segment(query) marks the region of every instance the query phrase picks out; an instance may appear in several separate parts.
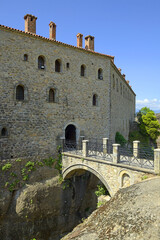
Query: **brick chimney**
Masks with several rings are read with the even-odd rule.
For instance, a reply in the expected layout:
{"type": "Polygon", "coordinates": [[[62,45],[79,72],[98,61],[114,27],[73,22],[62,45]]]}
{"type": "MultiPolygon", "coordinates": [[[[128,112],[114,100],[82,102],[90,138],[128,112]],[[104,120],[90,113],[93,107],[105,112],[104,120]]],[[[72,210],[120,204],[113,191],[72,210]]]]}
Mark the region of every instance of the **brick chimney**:
{"type": "Polygon", "coordinates": [[[85,49],[94,51],[94,37],[90,35],[89,35],[85,37],[85,49]]]}
{"type": "Polygon", "coordinates": [[[25,21],[25,32],[35,33],[36,35],[36,23],[37,17],[34,16],[30,14],[26,14],[24,17],[25,21]]]}
{"type": "Polygon", "coordinates": [[[48,38],[56,40],[56,24],[54,22],[50,22],[49,27],[49,31],[50,37],[48,38]]]}
{"type": "Polygon", "coordinates": [[[77,35],[77,47],[78,47],[82,48],[83,46],[83,34],[79,33],[77,35]]]}

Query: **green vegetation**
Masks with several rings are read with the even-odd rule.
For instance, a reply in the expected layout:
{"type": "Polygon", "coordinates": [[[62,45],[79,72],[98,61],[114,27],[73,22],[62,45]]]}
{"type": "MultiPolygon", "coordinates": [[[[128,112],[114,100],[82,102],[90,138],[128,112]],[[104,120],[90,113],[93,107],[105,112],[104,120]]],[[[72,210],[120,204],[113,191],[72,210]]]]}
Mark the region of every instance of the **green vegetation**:
{"type": "Polygon", "coordinates": [[[155,115],[155,114],[150,108],[144,107],[137,113],[137,115],[139,126],[139,131],[134,131],[130,132],[129,137],[129,141],[139,140],[142,143],[149,146],[150,142],[156,143],[156,140],[160,134],[160,125],[155,115]]]}
{"type": "Polygon", "coordinates": [[[96,196],[98,197],[102,195],[105,195],[106,192],[105,187],[101,186],[102,185],[97,185],[98,190],[96,191],[95,192],[96,196]]]}
{"type": "MultiPolygon", "coordinates": [[[[62,168],[62,156],[60,151],[60,147],[58,147],[57,150],[58,150],[58,154],[57,158],[53,158],[51,157],[47,159],[43,159],[42,161],[29,161],[23,165],[21,166],[20,164],[19,169],[19,171],[13,172],[11,163],[7,163],[0,168],[0,170],[5,178],[7,177],[4,187],[11,191],[11,192],[20,187],[24,186],[29,179],[31,172],[36,171],[37,168],[45,166],[52,167],[53,167],[58,170],[60,175],[59,180],[60,183],[64,182],[61,174],[62,168]]],[[[66,180],[63,186],[64,189],[69,186],[69,182],[67,181],[66,180]]],[[[15,159],[15,163],[22,162],[22,160],[18,158],[16,161],[15,159]]]]}
{"type": "Polygon", "coordinates": [[[147,175],[143,175],[141,178],[141,180],[145,180],[149,178],[148,177],[147,175]]]}
{"type": "Polygon", "coordinates": [[[121,144],[121,146],[124,146],[127,142],[127,140],[122,136],[124,135],[122,135],[118,132],[116,132],[115,138],[115,142],[119,144],[121,144]]]}
{"type": "Polygon", "coordinates": [[[8,163],[7,163],[3,166],[2,167],[2,171],[6,171],[10,169],[12,166],[12,164],[8,163]]]}
{"type": "Polygon", "coordinates": [[[99,208],[101,206],[105,204],[105,202],[99,201],[97,204],[97,208],[99,208]]]}

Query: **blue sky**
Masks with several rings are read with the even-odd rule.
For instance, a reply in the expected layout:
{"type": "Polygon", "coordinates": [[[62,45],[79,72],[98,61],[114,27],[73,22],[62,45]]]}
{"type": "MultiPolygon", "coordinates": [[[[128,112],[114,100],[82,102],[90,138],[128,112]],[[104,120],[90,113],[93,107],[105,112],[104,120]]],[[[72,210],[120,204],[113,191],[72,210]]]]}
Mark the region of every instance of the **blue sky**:
{"type": "Polygon", "coordinates": [[[0,24],[22,30],[24,30],[24,21],[23,16],[28,13],[37,16],[37,34],[42,36],[49,37],[49,22],[52,21],[56,23],[57,27],[57,40],[73,45],[76,45],[76,34],[81,33],[85,36],[89,34],[95,36],[95,51],[115,56],[115,63],[118,68],[122,68],[122,73],[126,74],[126,79],[129,80],[131,85],[137,96],[137,109],[146,106],[154,110],[160,110],[160,0],[80,0],[82,1],[74,0],[47,0],[43,1],[33,0],[29,0],[25,1],[21,0],[0,0],[0,24]]]}

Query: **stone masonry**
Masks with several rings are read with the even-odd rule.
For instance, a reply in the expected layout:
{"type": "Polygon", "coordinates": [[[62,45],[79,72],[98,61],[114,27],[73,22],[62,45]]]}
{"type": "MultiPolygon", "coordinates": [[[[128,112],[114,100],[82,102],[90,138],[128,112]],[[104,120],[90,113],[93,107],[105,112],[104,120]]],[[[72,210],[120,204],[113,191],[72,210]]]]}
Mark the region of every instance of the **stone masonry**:
{"type": "MultiPolygon", "coordinates": [[[[70,123],[76,127],[76,141],[79,141],[80,136],[84,136],[87,138],[101,138],[106,137],[114,140],[116,131],[120,132],[127,138],[129,130],[129,121],[134,121],[135,105],[135,94],[124,77],[114,64],[114,57],[94,52],[94,37],[87,36],[86,48],[73,46],[56,41],[56,32],[50,32],[50,39],[36,35],[36,17],[27,14],[25,17],[25,25],[25,32],[4,26],[0,25],[0,104],[1,108],[0,117],[0,159],[42,155],[50,156],[55,152],[56,146],[60,137],[65,137],[65,129],[70,123]],[[18,85],[24,89],[24,98],[22,102],[17,99],[17,89],[18,85]],[[49,102],[49,93],[50,89],[54,89],[55,98],[53,102],[49,102]],[[44,60],[44,66],[38,69],[39,57],[44,60]],[[56,71],[55,64],[57,59],[60,65],[60,71],[56,71]],[[81,67],[83,64],[85,71],[84,76],[81,76],[81,67]],[[96,102],[93,106],[93,95],[96,94],[96,102]],[[113,75],[116,82],[113,87],[113,75]],[[99,71],[101,75],[98,75],[99,71]]],[[[55,25],[52,21],[52,27],[49,31],[56,31],[55,25]]]]}

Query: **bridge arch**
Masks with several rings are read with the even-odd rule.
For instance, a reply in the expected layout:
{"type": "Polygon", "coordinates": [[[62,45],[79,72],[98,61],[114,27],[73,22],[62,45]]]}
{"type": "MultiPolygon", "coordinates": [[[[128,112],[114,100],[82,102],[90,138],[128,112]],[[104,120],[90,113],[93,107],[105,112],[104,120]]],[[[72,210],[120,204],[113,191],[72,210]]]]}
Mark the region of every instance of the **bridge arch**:
{"type": "Polygon", "coordinates": [[[73,175],[70,173],[76,170],[83,170],[88,171],[94,174],[104,185],[108,191],[111,197],[113,196],[113,193],[110,187],[107,182],[101,174],[94,169],[84,164],[76,164],[72,165],[63,170],[62,173],[64,179],[67,178],[68,175],[71,176],[73,175]]]}

